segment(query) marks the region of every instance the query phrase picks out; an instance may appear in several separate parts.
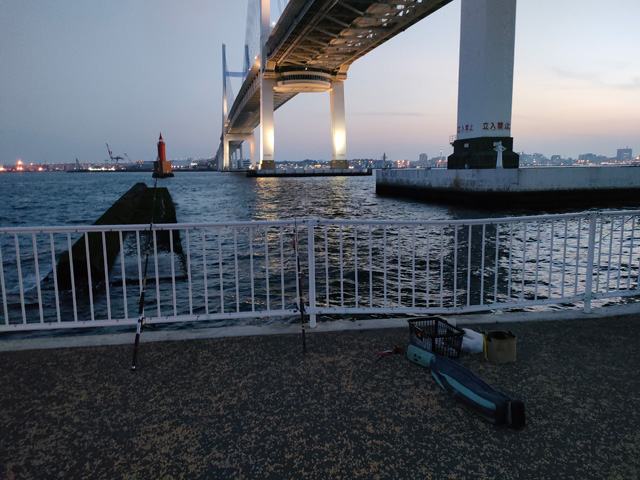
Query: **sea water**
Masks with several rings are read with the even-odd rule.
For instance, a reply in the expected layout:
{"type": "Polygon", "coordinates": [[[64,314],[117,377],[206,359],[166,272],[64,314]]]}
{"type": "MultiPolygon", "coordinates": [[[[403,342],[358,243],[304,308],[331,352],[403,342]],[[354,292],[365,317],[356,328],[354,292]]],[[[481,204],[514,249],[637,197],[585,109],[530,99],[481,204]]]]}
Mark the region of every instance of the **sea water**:
{"type": "MultiPolygon", "coordinates": [[[[375,177],[329,177],[249,178],[240,173],[196,172],[177,172],[174,178],[158,180],[158,186],[168,187],[176,207],[178,223],[200,223],[313,218],[337,219],[444,220],[513,216],[528,213],[543,213],[508,210],[483,210],[425,203],[399,198],[380,196],[375,193],[375,177]]],[[[154,183],[150,173],[92,172],[88,173],[40,172],[27,173],[0,174],[0,227],[90,225],[123,194],[140,181],[152,187],[154,183]]],[[[4,258],[4,275],[11,275],[16,266],[4,258]]],[[[11,236],[2,236],[2,250],[6,249],[13,240],[11,236]]],[[[37,278],[25,278],[25,284],[37,285],[37,278]]],[[[40,272],[41,281],[50,273],[44,270],[40,272]]]]}
{"type": "MultiPolygon", "coordinates": [[[[167,187],[175,203],[178,223],[193,223],[289,219],[298,218],[427,220],[473,218],[488,216],[503,216],[513,211],[486,211],[442,205],[429,204],[398,198],[378,196],[375,192],[375,176],[333,177],[248,178],[241,173],[197,172],[177,172],[173,178],[158,179],[158,186],[167,187]]],[[[139,181],[153,187],[153,180],[148,172],[135,173],[105,172],[75,173],[53,172],[0,173],[0,227],[90,225],[98,218],[122,195],[139,181]]]]}

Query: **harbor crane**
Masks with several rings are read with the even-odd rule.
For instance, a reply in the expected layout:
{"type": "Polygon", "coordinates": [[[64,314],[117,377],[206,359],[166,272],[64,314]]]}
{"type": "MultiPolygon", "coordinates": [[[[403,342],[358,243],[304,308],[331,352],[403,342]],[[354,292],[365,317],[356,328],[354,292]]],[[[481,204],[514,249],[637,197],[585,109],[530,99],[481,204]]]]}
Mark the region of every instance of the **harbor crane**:
{"type": "Polygon", "coordinates": [[[123,160],[125,159],[121,156],[116,156],[114,157],[112,152],[109,147],[108,143],[106,143],[106,144],[110,158],[111,160],[116,162],[117,164],[119,160],[123,160]]]}

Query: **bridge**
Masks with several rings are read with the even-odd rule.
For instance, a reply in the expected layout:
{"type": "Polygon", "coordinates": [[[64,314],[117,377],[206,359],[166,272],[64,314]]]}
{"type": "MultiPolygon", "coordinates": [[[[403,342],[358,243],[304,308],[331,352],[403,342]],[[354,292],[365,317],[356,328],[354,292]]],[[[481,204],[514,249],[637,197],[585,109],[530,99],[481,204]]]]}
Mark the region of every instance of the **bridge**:
{"type": "MultiPolygon", "coordinates": [[[[298,94],[330,91],[330,108],[332,151],[331,168],[348,168],[346,152],[346,127],[344,86],[349,68],[356,60],[446,5],[453,0],[290,0],[273,28],[270,24],[270,0],[249,0],[243,72],[229,72],[226,62],[226,49],[223,44],[223,120],[221,140],[216,157],[219,170],[229,169],[231,156],[242,148],[243,142],[249,142],[253,166],[266,170],[275,170],[275,142],[274,111],[298,94]],[[244,80],[238,93],[229,108],[229,78],[240,77],[244,80]],[[259,131],[259,152],[255,144],[255,129],[259,131]]],[[[513,76],[516,0],[461,0],[461,39],[457,137],[453,140],[454,152],[449,158],[448,168],[496,168],[497,158],[494,147],[501,149],[501,163],[504,168],[518,168],[518,156],[513,151],[513,140],[510,134],[513,76]]]]}

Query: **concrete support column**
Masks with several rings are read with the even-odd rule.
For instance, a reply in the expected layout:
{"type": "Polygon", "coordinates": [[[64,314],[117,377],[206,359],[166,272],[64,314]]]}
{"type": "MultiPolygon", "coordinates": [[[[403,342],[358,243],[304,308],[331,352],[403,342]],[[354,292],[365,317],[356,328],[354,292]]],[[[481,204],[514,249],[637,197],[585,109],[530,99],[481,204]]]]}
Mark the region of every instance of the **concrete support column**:
{"type": "Polygon", "coordinates": [[[330,92],[330,107],[331,125],[332,147],[332,154],[331,169],[345,169],[349,168],[346,156],[346,128],[345,113],[344,90],[344,81],[332,81],[332,86],[330,92]]]}
{"type": "Polygon", "coordinates": [[[454,153],[449,157],[448,168],[495,168],[497,160],[494,144],[500,140],[506,149],[503,153],[503,168],[518,168],[519,156],[513,152],[513,139],[511,135],[511,124],[515,31],[516,0],[461,0],[461,29],[458,100],[458,120],[456,140],[454,144],[454,153]]]}
{"type": "Polygon", "coordinates": [[[226,135],[224,135],[223,138],[223,159],[222,166],[224,170],[225,170],[229,169],[230,163],[230,152],[229,143],[230,141],[226,135]]]}
{"type": "Polygon", "coordinates": [[[255,142],[255,132],[252,132],[249,137],[250,148],[251,162],[251,166],[255,169],[257,165],[256,149],[255,142]]]}
{"type": "Polygon", "coordinates": [[[267,60],[266,43],[268,39],[271,32],[270,17],[270,0],[260,0],[261,9],[260,26],[260,46],[261,68],[261,72],[264,72],[267,60]]]}
{"type": "Polygon", "coordinates": [[[260,106],[260,170],[275,170],[274,149],[274,95],[275,79],[271,78],[265,78],[264,75],[261,79],[260,106]]]}
{"type": "Polygon", "coordinates": [[[255,168],[255,137],[253,133],[249,134],[226,134],[223,139],[223,157],[224,161],[222,166],[226,169],[231,168],[233,163],[233,168],[239,168],[238,160],[244,159],[242,142],[249,142],[252,156],[252,164],[255,168]],[[235,145],[233,154],[231,154],[231,148],[235,145]],[[230,145],[233,141],[234,145],[230,145]]]}
{"type": "Polygon", "coordinates": [[[270,17],[270,0],[260,0],[261,8],[260,63],[261,63],[260,76],[261,85],[260,102],[260,170],[276,170],[274,156],[274,96],[275,78],[270,76],[264,77],[267,61],[267,56],[266,43],[271,32],[270,17]]]}

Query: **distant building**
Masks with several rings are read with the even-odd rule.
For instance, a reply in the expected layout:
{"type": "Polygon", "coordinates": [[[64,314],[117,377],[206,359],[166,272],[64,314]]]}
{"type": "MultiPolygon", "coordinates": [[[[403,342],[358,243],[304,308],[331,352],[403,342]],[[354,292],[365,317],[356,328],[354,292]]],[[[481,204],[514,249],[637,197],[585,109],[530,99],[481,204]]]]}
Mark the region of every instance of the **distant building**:
{"type": "Polygon", "coordinates": [[[628,148],[621,149],[617,149],[617,156],[616,158],[618,162],[627,162],[631,160],[632,158],[632,149],[627,147],[628,148]]]}
{"type": "Polygon", "coordinates": [[[581,154],[578,159],[578,163],[587,164],[600,164],[607,161],[608,159],[606,156],[598,155],[591,153],[587,153],[585,154],[581,154]]]}
{"type": "Polygon", "coordinates": [[[427,153],[423,153],[419,155],[419,158],[417,162],[412,162],[412,166],[421,167],[425,167],[429,166],[429,161],[427,153]]]}
{"type": "Polygon", "coordinates": [[[524,151],[520,156],[519,162],[521,166],[538,166],[545,165],[549,164],[549,159],[541,153],[525,154],[524,151]]]}

